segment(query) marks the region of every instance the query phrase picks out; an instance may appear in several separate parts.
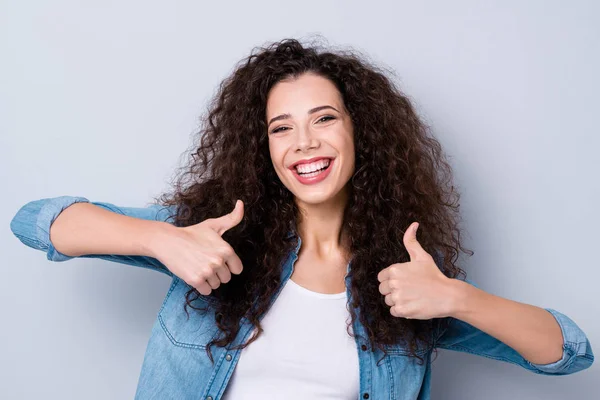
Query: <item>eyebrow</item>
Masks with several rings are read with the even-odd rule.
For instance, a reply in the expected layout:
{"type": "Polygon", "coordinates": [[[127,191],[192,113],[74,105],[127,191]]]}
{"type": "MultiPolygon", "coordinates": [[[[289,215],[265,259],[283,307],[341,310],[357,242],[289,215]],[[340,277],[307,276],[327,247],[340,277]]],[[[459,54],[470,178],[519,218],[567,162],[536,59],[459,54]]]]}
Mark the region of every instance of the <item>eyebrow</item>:
{"type": "MultiPolygon", "coordinates": [[[[338,112],[339,114],[339,111],[335,108],[329,105],[321,105],[323,106],[318,106],[313,108],[309,110],[307,114],[311,114],[319,111],[325,109],[332,109],[338,112]]],[[[291,114],[287,113],[286,113],[275,117],[270,120],[267,126],[269,126],[274,122],[279,120],[291,118],[292,116],[291,114]]]]}

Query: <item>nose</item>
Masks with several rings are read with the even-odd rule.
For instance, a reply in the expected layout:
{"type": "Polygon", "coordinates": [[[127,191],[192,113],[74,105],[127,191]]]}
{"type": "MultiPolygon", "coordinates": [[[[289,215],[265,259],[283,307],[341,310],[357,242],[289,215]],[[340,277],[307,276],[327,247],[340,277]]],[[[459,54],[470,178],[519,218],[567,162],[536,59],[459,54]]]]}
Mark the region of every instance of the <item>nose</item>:
{"type": "Polygon", "coordinates": [[[295,146],[296,151],[299,150],[305,153],[309,150],[319,148],[320,144],[318,140],[310,129],[311,128],[299,128],[295,131],[297,132],[295,146]]]}

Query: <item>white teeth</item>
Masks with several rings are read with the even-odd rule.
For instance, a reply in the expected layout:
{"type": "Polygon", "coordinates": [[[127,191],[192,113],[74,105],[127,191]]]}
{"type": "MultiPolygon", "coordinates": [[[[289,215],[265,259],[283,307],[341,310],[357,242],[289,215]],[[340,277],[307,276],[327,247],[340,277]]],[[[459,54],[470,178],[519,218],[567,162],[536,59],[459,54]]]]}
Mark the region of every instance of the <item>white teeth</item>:
{"type": "Polygon", "coordinates": [[[329,159],[323,159],[316,162],[308,164],[301,164],[296,166],[296,169],[298,173],[299,173],[305,174],[317,171],[326,167],[329,165],[330,161],[329,159]]]}

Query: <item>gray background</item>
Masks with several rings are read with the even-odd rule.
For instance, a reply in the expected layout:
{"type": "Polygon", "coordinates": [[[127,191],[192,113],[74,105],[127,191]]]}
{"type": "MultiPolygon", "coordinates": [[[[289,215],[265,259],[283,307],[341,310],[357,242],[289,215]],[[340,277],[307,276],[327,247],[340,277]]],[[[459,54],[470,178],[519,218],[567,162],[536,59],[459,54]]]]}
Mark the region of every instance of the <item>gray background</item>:
{"type": "MultiPolygon", "coordinates": [[[[50,263],[45,256],[22,245],[9,231],[9,221],[20,206],[33,199],[73,194],[126,206],[144,206],[165,188],[189,143],[197,122],[216,86],[254,46],[286,37],[312,37],[318,32],[333,45],[351,45],[369,55],[374,62],[396,71],[398,79],[451,157],[462,198],[466,243],[476,254],[461,264],[482,289],[504,297],[558,310],[572,317],[586,332],[600,355],[600,332],[598,290],[598,248],[599,140],[597,124],[600,62],[598,48],[600,6],[594,1],[499,1],[361,2],[303,1],[285,5],[279,1],[217,2],[57,1],[2,2],[0,16],[0,151],[2,186],[0,225],[3,277],[0,281],[3,308],[0,335],[0,396],[4,399],[132,399],[150,330],[169,283],[169,277],[151,271],[97,260],[76,259],[63,263],[50,263]]],[[[538,376],[514,365],[442,350],[434,364],[433,399],[593,399],[600,389],[600,363],[576,375],[557,377],[538,376]]]]}

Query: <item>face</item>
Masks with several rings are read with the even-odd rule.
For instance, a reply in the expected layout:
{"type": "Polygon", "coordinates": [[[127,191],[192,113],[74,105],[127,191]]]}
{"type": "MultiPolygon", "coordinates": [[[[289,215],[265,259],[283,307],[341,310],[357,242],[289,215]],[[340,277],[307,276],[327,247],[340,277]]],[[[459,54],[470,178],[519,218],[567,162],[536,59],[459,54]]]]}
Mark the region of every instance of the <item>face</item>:
{"type": "Polygon", "coordinates": [[[346,110],[340,93],[331,81],[323,77],[307,73],[293,80],[277,82],[268,95],[266,113],[270,155],[275,170],[281,181],[294,195],[298,203],[313,204],[328,202],[345,201],[345,187],[354,172],[355,165],[353,127],[351,119],[346,110]],[[299,162],[322,157],[326,158],[312,163],[304,163],[298,171],[293,165],[299,162]]]}

